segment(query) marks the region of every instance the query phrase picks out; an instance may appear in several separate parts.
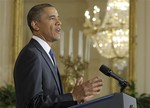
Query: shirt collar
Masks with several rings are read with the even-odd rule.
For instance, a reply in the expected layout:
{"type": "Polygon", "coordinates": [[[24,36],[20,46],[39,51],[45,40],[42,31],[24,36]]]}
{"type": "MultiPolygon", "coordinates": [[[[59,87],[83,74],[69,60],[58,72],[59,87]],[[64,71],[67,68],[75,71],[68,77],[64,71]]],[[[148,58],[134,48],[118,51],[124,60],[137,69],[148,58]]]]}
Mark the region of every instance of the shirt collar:
{"type": "Polygon", "coordinates": [[[51,49],[52,48],[48,45],[49,44],[40,38],[34,35],[31,37],[36,40],[42,47],[46,52],[48,55],[49,53],[49,52],[51,49]]]}

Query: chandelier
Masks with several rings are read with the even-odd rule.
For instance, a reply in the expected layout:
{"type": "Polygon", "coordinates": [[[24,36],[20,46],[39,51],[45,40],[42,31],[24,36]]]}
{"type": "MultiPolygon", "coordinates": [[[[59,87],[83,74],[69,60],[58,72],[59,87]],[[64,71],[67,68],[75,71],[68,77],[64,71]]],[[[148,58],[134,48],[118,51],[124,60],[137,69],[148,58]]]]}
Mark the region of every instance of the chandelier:
{"type": "Polygon", "coordinates": [[[84,32],[86,36],[90,37],[93,43],[93,47],[96,48],[101,55],[106,58],[120,58],[118,59],[126,58],[128,57],[129,47],[129,0],[108,0],[105,16],[103,22],[101,21],[100,16],[100,9],[98,6],[94,6],[93,16],[92,20],[89,11],[87,11],[86,10],[85,15],[84,32]]]}

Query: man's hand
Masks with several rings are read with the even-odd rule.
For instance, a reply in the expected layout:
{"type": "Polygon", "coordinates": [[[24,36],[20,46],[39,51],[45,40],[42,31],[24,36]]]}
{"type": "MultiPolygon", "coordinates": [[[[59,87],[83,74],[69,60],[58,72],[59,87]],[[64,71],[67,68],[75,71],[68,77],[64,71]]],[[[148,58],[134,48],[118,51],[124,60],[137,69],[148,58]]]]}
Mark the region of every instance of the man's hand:
{"type": "Polygon", "coordinates": [[[89,100],[91,98],[95,95],[100,93],[101,88],[103,84],[102,81],[103,80],[98,77],[94,77],[94,78],[83,83],[83,79],[78,80],[75,87],[74,88],[72,93],[74,101],[79,101],[77,102],[85,101],[89,100]]]}

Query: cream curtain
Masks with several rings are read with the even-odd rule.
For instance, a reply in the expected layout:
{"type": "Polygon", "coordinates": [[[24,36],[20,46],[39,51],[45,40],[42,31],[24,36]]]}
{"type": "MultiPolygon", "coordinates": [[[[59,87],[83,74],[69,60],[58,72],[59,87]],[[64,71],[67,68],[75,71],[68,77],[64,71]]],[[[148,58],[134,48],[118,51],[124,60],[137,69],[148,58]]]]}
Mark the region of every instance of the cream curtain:
{"type": "Polygon", "coordinates": [[[0,86],[4,86],[6,84],[12,84],[13,82],[13,69],[15,60],[21,48],[22,44],[22,38],[23,34],[22,32],[23,28],[22,24],[23,18],[23,0],[0,0],[0,26],[1,24],[0,29],[0,86]]]}
{"type": "Polygon", "coordinates": [[[12,44],[13,32],[13,7],[12,3],[13,5],[13,0],[0,0],[0,26],[1,24],[0,29],[0,86],[2,86],[6,84],[7,83],[11,83],[12,81],[12,46],[13,42],[12,44]]]}

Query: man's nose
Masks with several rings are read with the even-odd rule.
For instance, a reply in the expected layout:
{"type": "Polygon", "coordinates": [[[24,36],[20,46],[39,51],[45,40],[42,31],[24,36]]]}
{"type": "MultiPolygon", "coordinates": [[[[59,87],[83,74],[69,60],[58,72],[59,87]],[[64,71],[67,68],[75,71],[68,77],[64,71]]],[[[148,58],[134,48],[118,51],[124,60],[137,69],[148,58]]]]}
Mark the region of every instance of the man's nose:
{"type": "Polygon", "coordinates": [[[62,21],[61,23],[60,19],[57,19],[57,21],[56,25],[62,25],[62,21]]]}

